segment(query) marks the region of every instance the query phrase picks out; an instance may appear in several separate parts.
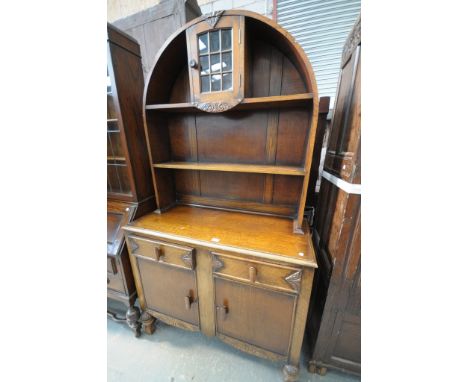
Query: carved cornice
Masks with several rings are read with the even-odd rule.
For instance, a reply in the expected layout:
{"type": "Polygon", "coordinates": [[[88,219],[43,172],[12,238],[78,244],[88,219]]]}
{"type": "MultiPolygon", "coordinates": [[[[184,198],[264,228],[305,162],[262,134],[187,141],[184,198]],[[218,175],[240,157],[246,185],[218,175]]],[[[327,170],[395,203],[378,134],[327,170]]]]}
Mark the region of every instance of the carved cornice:
{"type": "Polygon", "coordinates": [[[361,16],[360,14],[355,24],[346,41],[343,49],[342,58],[342,68],[346,64],[353,52],[356,48],[361,42],[361,16]]]}
{"type": "Polygon", "coordinates": [[[212,268],[213,272],[217,272],[218,271],[224,267],[224,264],[222,260],[217,256],[213,254],[212,268]]]}
{"type": "Polygon", "coordinates": [[[191,269],[193,270],[194,268],[194,260],[193,255],[190,251],[190,253],[183,254],[181,257],[182,261],[191,269]]]}
{"type": "Polygon", "coordinates": [[[219,11],[215,11],[213,12],[202,16],[202,20],[206,22],[211,28],[211,29],[215,28],[215,27],[218,22],[224,11],[225,10],[221,10],[219,11]]]}
{"type": "Polygon", "coordinates": [[[200,110],[210,113],[218,113],[226,111],[236,106],[239,102],[235,103],[231,103],[220,101],[215,102],[195,103],[194,106],[200,110]]]}
{"type": "Polygon", "coordinates": [[[301,270],[294,272],[283,279],[290,284],[296,292],[299,291],[300,287],[301,280],[302,276],[302,270],[301,270]]]}

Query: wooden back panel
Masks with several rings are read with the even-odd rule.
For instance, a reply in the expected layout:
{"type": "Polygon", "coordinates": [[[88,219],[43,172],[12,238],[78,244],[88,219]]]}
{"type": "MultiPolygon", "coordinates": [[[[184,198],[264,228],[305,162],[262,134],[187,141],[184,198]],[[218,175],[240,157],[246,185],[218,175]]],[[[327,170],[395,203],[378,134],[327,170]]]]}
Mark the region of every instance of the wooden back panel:
{"type": "MultiPolygon", "coordinates": [[[[315,80],[311,84],[309,74],[304,71],[308,64],[298,61],[302,56],[297,52],[292,39],[284,43],[286,33],[276,33],[276,38],[272,39],[275,29],[263,23],[261,17],[247,12],[234,13],[245,17],[245,62],[242,63],[246,79],[245,96],[254,100],[259,97],[284,97],[308,93],[313,89],[313,102],[293,103],[286,105],[274,104],[261,107],[236,108],[220,113],[206,113],[190,107],[192,99],[188,73],[185,30],[198,22],[203,22],[198,19],[188,24],[172,38],[160,52],[146,86],[146,105],[181,104],[181,113],[147,108],[145,112],[148,142],[153,166],[154,184],[159,207],[162,212],[177,204],[188,204],[284,216],[297,220],[295,227],[300,233],[311,160],[311,148],[315,135],[318,101],[315,80]],[[161,168],[156,165],[167,163],[217,163],[237,166],[229,170],[211,171],[179,168],[175,169],[161,168]],[[272,173],[268,171],[246,172],[242,165],[288,166],[300,169],[301,174],[272,173]]],[[[229,15],[238,11],[228,11],[229,15]]]]}

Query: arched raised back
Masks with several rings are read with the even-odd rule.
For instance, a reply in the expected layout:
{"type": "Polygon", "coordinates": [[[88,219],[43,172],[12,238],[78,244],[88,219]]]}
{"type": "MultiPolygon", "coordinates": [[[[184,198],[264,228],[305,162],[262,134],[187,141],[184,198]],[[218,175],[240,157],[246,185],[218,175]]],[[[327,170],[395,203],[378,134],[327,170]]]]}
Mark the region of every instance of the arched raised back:
{"type": "MultiPolygon", "coordinates": [[[[311,64],[307,56],[301,46],[297,43],[292,35],[278,24],[264,16],[254,12],[243,10],[229,10],[223,12],[222,16],[243,16],[265,27],[265,32],[283,53],[295,58],[293,63],[307,80],[307,87],[309,92],[314,94],[314,104],[318,104],[318,91],[314,72],[311,64]]],[[[169,37],[157,53],[149,75],[145,84],[143,105],[156,102],[147,98],[148,88],[153,79],[155,70],[163,55],[172,49],[180,52],[177,46],[181,39],[185,39],[184,35],[187,29],[207,19],[207,15],[202,15],[179,28],[169,37]]]]}
{"type": "MultiPolygon", "coordinates": [[[[187,204],[293,217],[295,232],[301,232],[318,112],[319,100],[314,72],[303,50],[289,33],[270,19],[252,12],[240,10],[228,10],[219,15],[202,16],[186,24],[173,34],[158,52],[144,91],[144,108],[145,128],[153,171],[153,180],[159,208],[163,211],[177,204],[187,204]],[[199,66],[189,67],[188,61],[200,59],[197,40],[200,34],[232,27],[233,70],[225,75],[232,77],[232,88],[227,91],[214,91],[202,92],[199,85],[203,72],[199,66]]],[[[223,58],[222,48],[213,54],[223,58]]],[[[213,70],[209,77],[211,82],[216,75],[213,70]]]]}

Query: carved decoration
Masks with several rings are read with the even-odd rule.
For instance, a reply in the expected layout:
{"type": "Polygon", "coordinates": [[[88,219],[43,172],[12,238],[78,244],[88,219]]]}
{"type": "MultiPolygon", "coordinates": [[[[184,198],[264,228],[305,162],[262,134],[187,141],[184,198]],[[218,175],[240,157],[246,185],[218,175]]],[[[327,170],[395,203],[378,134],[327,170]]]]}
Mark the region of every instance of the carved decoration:
{"type": "Polygon", "coordinates": [[[343,49],[342,58],[342,67],[347,62],[355,49],[361,42],[361,17],[359,14],[359,17],[355,24],[346,41],[343,49]]]}
{"type": "Polygon", "coordinates": [[[135,252],[139,247],[139,246],[136,241],[132,238],[128,238],[128,241],[130,245],[132,253],[133,252],[135,252]]]}
{"type": "Polygon", "coordinates": [[[186,264],[187,264],[188,267],[193,270],[194,268],[194,261],[193,257],[192,252],[188,252],[190,253],[183,254],[181,257],[182,261],[186,264]]]}
{"type": "Polygon", "coordinates": [[[290,284],[292,286],[295,291],[299,291],[300,288],[300,284],[302,276],[302,270],[299,270],[285,277],[284,280],[290,284]]]}
{"type": "Polygon", "coordinates": [[[197,103],[193,105],[200,110],[210,113],[218,113],[226,111],[236,106],[240,101],[236,103],[231,103],[219,101],[215,102],[197,103]]]}
{"type": "Polygon", "coordinates": [[[203,15],[202,19],[209,25],[211,29],[215,28],[215,27],[218,22],[224,11],[222,10],[218,11],[215,11],[209,14],[203,15]]]}
{"type": "Polygon", "coordinates": [[[224,263],[222,261],[218,256],[214,255],[213,256],[212,268],[213,272],[217,272],[218,271],[224,267],[224,263]]]}

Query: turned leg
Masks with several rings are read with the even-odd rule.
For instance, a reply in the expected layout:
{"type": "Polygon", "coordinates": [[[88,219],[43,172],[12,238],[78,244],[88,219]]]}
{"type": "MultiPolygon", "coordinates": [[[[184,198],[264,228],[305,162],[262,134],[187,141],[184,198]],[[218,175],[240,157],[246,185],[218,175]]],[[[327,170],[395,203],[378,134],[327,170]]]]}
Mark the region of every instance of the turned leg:
{"type": "Polygon", "coordinates": [[[283,367],[283,378],[284,382],[294,382],[298,380],[299,374],[299,366],[289,365],[288,364],[283,367]]]}
{"type": "Polygon", "coordinates": [[[141,320],[145,333],[150,335],[154,333],[155,329],[155,318],[151,316],[148,312],[144,311],[141,317],[141,320]]]}
{"type": "Polygon", "coordinates": [[[327,368],[323,366],[317,366],[313,361],[309,361],[308,366],[308,371],[313,374],[316,373],[322,376],[326,374],[327,372],[327,368]]]}
{"type": "Polygon", "coordinates": [[[139,337],[141,333],[141,325],[139,321],[140,316],[140,312],[138,307],[130,306],[127,311],[126,314],[126,318],[127,324],[133,331],[135,335],[135,337],[139,337]]]}

